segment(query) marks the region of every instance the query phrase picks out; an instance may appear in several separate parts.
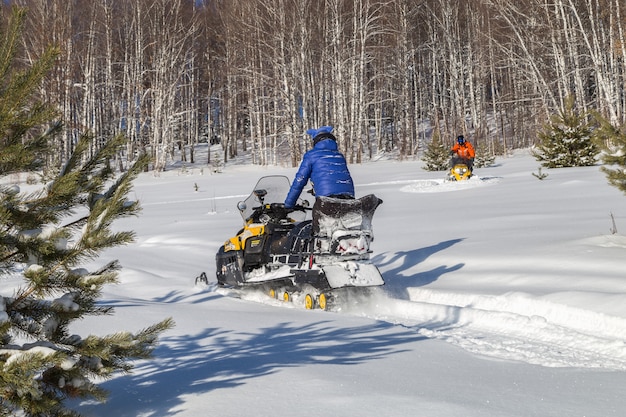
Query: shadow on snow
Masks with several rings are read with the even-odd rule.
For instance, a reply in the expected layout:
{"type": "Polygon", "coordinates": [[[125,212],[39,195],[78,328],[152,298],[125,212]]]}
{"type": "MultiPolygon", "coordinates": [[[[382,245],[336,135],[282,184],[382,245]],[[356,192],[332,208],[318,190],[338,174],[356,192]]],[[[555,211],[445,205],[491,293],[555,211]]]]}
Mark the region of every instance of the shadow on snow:
{"type": "Polygon", "coordinates": [[[432,246],[406,251],[395,252],[392,257],[387,254],[380,254],[372,258],[372,262],[377,265],[382,272],[384,277],[386,291],[395,297],[401,299],[409,299],[406,288],[425,286],[437,280],[444,274],[458,270],[465,265],[461,263],[451,266],[442,266],[426,271],[420,272],[410,275],[407,272],[431,256],[452,246],[462,241],[464,239],[454,239],[445,241],[432,246]]]}
{"type": "MultiPolygon", "coordinates": [[[[327,320],[302,326],[284,323],[250,332],[241,333],[219,328],[208,328],[197,334],[162,338],[151,360],[138,362],[132,375],[117,378],[99,385],[110,392],[109,402],[105,404],[82,403],[78,411],[82,413],[94,413],[98,415],[135,416],[138,412],[145,416],[173,416],[178,413],[172,410],[186,401],[181,396],[239,387],[251,379],[275,373],[285,368],[330,365],[354,365],[402,352],[401,345],[427,339],[421,335],[382,321],[362,326],[338,328],[327,320]]],[[[386,291],[398,298],[408,298],[407,288],[427,285],[447,273],[460,269],[463,265],[441,266],[431,270],[408,275],[408,271],[429,257],[458,243],[464,239],[454,239],[423,248],[375,256],[372,261],[383,271],[386,291]]],[[[180,302],[185,296],[172,292],[157,300],[163,303],[180,302]]],[[[210,293],[202,301],[208,301],[217,295],[210,293]]]]}
{"type": "Polygon", "coordinates": [[[404,351],[400,345],[426,339],[424,337],[397,327],[390,323],[378,322],[362,326],[338,328],[328,320],[301,326],[284,323],[250,332],[240,333],[218,328],[208,328],[197,334],[163,338],[151,361],[141,361],[136,367],[134,374],[103,383],[101,387],[111,392],[108,404],[83,404],[78,412],[85,413],[94,412],[100,415],[133,416],[137,415],[172,416],[177,413],[172,410],[185,402],[180,396],[198,394],[221,389],[237,388],[251,379],[275,373],[284,368],[330,365],[355,365],[404,351]]]}

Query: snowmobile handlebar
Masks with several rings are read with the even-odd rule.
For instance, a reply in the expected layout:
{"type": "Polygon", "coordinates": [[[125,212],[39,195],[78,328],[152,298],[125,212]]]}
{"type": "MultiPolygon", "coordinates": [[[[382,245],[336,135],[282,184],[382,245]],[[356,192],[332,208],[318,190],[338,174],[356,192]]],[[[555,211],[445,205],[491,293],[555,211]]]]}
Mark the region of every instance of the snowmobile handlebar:
{"type": "Polygon", "coordinates": [[[285,207],[284,203],[272,203],[268,205],[270,210],[278,215],[277,217],[282,219],[287,217],[288,214],[295,211],[300,211],[304,212],[308,210],[312,210],[313,209],[302,205],[296,205],[289,208],[285,207]]]}
{"type": "Polygon", "coordinates": [[[284,203],[267,203],[253,208],[253,212],[250,218],[255,222],[262,222],[261,218],[264,216],[268,216],[271,222],[277,222],[281,220],[287,219],[289,214],[296,211],[300,211],[304,212],[308,210],[312,210],[313,209],[302,205],[296,205],[289,208],[285,207],[284,203]]]}

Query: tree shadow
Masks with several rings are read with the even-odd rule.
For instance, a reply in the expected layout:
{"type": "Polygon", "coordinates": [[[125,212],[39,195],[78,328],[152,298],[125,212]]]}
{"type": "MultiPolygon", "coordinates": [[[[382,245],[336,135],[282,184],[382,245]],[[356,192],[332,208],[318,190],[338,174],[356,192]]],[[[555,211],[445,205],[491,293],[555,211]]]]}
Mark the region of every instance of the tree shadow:
{"type": "MultiPolygon", "coordinates": [[[[185,293],[181,291],[171,291],[159,297],[155,297],[153,301],[157,303],[171,304],[175,304],[183,302],[190,302],[193,304],[202,304],[216,298],[220,298],[222,297],[208,288],[200,291],[201,297],[199,297],[197,293],[185,293]]],[[[133,298],[129,298],[124,300],[120,300],[110,299],[101,301],[101,304],[115,309],[127,307],[135,307],[145,305],[145,299],[133,298]]]]}
{"type": "Polygon", "coordinates": [[[237,388],[251,379],[275,373],[281,369],[326,364],[351,366],[406,351],[401,345],[425,339],[425,337],[385,322],[377,322],[363,326],[343,327],[330,321],[321,321],[301,326],[283,323],[246,333],[235,332],[218,328],[208,328],[195,335],[184,335],[163,338],[151,361],[142,361],[135,367],[134,374],[103,383],[100,386],[111,393],[108,404],[94,404],[84,403],[75,408],[78,412],[90,415],[114,415],[118,417],[142,415],[171,416],[178,414],[173,409],[184,403],[183,396],[204,393],[215,390],[237,388]]]}
{"type": "Polygon", "coordinates": [[[465,265],[461,263],[451,266],[440,266],[428,271],[424,271],[411,275],[407,275],[407,271],[416,265],[422,262],[431,256],[463,241],[463,239],[452,239],[428,247],[405,251],[396,252],[390,257],[385,254],[376,255],[371,261],[378,266],[377,267],[383,271],[386,291],[395,297],[401,299],[410,299],[406,288],[425,286],[437,280],[444,274],[458,270],[465,265]]]}
{"type": "MultiPolygon", "coordinates": [[[[137,362],[133,374],[102,383],[100,387],[110,392],[109,403],[84,402],[72,407],[84,415],[113,415],[120,417],[140,415],[166,417],[178,414],[174,409],[185,403],[185,396],[204,393],[222,389],[232,389],[246,384],[251,379],[273,374],[285,368],[304,367],[325,364],[351,366],[407,351],[401,346],[427,338],[415,332],[406,332],[406,328],[382,321],[361,326],[345,327],[328,320],[299,326],[287,322],[247,332],[237,332],[221,328],[207,328],[194,335],[182,335],[162,338],[151,360],[137,362]]],[[[407,276],[406,271],[433,255],[464,240],[456,239],[419,249],[375,256],[372,260],[384,273],[386,292],[392,292],[396,298],[408,297],[407,288],[426,285],[436,280],[444,274],[461,268],[463,264],[448,267],[444,266],[407,276]]],[[[172,291],[155,300],[160,303],[177,303],[187,301],[198,296],[172,291]]],[[[211,291],[194,302],[209,302],[218,295],[211,291]]],[[[129,303],[114,305],[118,307],[133,304],[129,303]]],[[[435,328],[442,323],[430,323],[435,328]]]]}

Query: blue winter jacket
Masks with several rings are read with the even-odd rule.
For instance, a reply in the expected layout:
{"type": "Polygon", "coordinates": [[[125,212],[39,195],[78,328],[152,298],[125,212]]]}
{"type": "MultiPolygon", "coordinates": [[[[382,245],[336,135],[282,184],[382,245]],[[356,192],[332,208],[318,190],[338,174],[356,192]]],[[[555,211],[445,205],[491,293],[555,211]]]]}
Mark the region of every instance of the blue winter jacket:
{"type": "Polygon", "coordinates": [[[292,184],[289,192],[285,200],[285,207],[290,208],[294,206],[308,180],[311,179],[316,197],[317,196],[345,195],[354,197],[354,185],[344,156],[338,151],[337,144],[334,140],[330,139],[320,140],[310,151],[306,152],[292,184]]]}

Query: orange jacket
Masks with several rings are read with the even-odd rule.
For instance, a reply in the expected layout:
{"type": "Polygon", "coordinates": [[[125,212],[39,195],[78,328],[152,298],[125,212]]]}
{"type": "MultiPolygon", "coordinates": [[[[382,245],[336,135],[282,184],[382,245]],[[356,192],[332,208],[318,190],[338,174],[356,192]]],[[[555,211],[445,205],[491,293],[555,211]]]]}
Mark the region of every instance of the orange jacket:
{"type": "Polygon", "coordinates": [[[475,152],[474,148],[470,142],[466,141],[462,144],[457,143],[452,147],[451,151],[457,154],[460,158],[465,159],[471,159],[475,158],[475,152]]]}

